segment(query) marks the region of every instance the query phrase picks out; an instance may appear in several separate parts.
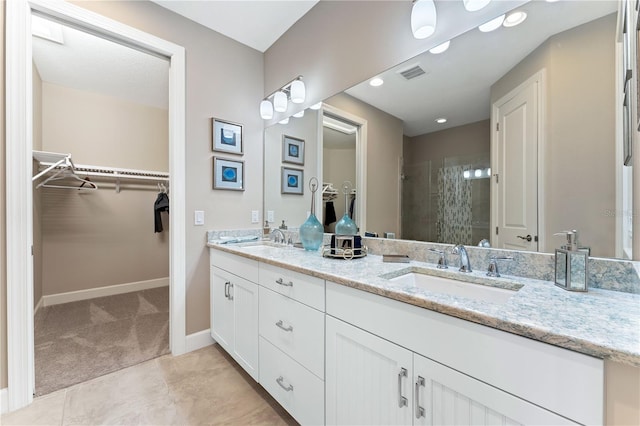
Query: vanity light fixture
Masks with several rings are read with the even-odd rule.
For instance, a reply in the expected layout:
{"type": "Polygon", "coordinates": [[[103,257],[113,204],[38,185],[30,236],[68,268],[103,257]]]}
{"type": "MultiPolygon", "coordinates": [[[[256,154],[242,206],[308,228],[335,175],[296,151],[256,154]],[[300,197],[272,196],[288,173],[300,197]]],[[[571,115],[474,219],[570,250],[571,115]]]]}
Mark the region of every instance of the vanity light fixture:
{"type": "Polygon", "coordinates": [[[297,118],[301,118],[304,117],[305,110],[301,110],[300,112],[293,114],[293,117],[297,118]]]}
{"type": "Polygon", "coordinates": [[[279,124],[281,124],[285,125],[289,123],[289,117],[287,117],[284,119],[279,121],[279,124]]]}
{"type": "Polygon", "coordinates": [[[510,13],[505,19],[502,26],[509,27],[513,27],[521,23],[525,20],[527,16],[526,12],[522,11],[517,11],[510,13]]]}
{"type": "Polygon", "coordinates": [[[322,106],[322,102],[319,102],[311,106],[310,107],[311,110],[319,110],[322,106]]]}
{"type": "Polygon", "coordinates": [[[463,2],[464,6],[467,11],[472,12],[480,10],[485,7],[489,4],[491,0],[463,0],[463,2]]]}
{"type": "Polygon", "coordinates": [[[450,40],[447,41],[429,50],[430,53],[435,54],[439,54],[444,52],[449,49],[450,44],[450,40]]]}
{"type": "Polygon", "coordinates": [[[478,29],[482,32],[490,32],[495,30],[501,27],[502,26],[505,19],[506,14],[503,14],[479,26],[478,29]]]}
{"type": "Polygon", "coordinates": [[[415,39],[424,39],[430,36],[435,32],[437,19],[436,10],[433,0],[414,0],[411,15],[411,28],[415,39]]]}
{"type": "Polygon", "coordinates": [[[384,80],[383,79],[379,77],[375,77],[369,81],[370,86],[374,87],[378,87],[384,84],[384,80]]]}
{"type": "Polygon", "coordinates": [[[443,117],[441,118],[439,118],[434,121],[439,124],[443,124],[447,122],[447,119],[443,117]]]}
{"type": "Polygon", "coordinates": [[[293,80],[289,82],[276,91],[272,93],[262,100],[260,104],[260,114],[263,119],[268,120],[273,118],[274,109],[277,112],[285,112],[288,107],[288,101],[299,104],[304,102],[306,95],[306,89],[303,81],[302,80],[302,76],[298,76],[293,80]]]}

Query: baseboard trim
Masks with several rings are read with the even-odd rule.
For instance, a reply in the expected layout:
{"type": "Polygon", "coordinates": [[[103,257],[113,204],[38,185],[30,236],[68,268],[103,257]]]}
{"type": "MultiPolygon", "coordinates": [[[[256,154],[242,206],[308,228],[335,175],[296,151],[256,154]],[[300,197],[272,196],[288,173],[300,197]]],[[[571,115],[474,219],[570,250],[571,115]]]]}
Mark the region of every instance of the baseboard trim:
{"type": "Polygon", "coordinates": [[[114,295],[155,288],[169,286],[170,281],[169,277],[155,279],[149,280],[102,287],[43,296],[42,301],[42,306],[48,306],[65,303],[101,297],[114,295]]]}
{"type": "Polygon", "coordinates": [[[4,388],[0,390],[0,414],[3,414],[8,412],[8,388],[4,388]]]}
{"type": "Polygon", "coordinates": [[[34,316],[40,308],[44,306],[44,296],[41,296],[38,302],[34,308],[34,316]]]}
{"type": "Polygon", "coordinates": [[[193,333],[186,336],[186,352],[194,351],[205,347],[214,344],[215,342],[211,335],[210,329],[206,329],[199,332],[193,333]]]}

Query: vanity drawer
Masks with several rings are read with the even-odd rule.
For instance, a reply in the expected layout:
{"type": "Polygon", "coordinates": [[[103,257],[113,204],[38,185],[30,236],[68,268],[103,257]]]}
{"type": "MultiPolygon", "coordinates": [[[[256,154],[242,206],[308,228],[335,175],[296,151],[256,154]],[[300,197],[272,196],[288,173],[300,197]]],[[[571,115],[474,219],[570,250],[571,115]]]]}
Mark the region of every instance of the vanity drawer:
{"type": "Polygon", "coordinates": [[[260,337],[260,384],[302,425],[324,425],[324,382],[262,337],[260,337]]]}
{"type": "Polygon", "coordinates": [[[258,283],[259,275],[259,262],[219,250],[214,249],[210,249],[210,265],[214,266],[255,283],[258,283]]]}
{"type": "Polygon", "coordinates": [[[260,287],[259,296],[260,300],[259,313],[260,335],[308,369],[320,378],[324,377],[324,314],[318,311],[266,288],[260,287]]]}
{"type": "Polygon", "coordinates": [[[307,305],[324,312],[325,308],[325,282],[321,279],[267,264],[261,263],[259,273],[259,284],[276,292],[282,294],[307,305]]]}

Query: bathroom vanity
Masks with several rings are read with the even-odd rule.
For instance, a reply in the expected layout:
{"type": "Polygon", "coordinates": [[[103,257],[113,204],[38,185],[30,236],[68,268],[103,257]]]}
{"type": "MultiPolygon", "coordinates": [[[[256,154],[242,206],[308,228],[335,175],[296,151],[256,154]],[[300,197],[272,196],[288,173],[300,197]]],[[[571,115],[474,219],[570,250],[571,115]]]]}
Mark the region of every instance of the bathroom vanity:
{"type": "Polygon", "coordinates": [[[262,243],[237,245],[210,245],[212,337],[301,424],[556,424],[602,424],[604,420],[604,358],[640,367],[638,295],[602,290],[579,294],[565,291],[546,281],[515,278],[486,278],[483,271],[460,275],[456,267],[443,272],[427,262],[385,263],[376,254],[350,261],[323,258],[320,253],[262,243]],[[404,278],[415,275],[433,277],[439,280],[463,280],[462,285],[493,287],[512,293],[497,299],[446,293],[404,278]]]}

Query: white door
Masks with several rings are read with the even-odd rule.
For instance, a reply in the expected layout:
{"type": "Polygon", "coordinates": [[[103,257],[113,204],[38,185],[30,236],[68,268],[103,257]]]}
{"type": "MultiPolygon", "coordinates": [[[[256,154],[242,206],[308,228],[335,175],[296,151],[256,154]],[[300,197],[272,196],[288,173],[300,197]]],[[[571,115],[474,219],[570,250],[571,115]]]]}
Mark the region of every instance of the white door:
{"type": "Polygon", "coordinates": [[[326,423],[332,425],[408,425],[412,423],[411,414],[412,392],[411,386],[412,368],[412,353],[406,349],[331,317],[326,316],[326,423]]]}
{"type": "Polygon", "coordinates": [[[211,311],[210,315],[211,321],[211,333],[214,340],[220,344],[227,352],[232,353],[234,345],[233,314],[233,301],[231,297],[231,282],[234,276],[225,271],[215,267],[211,267],[210,292],[211,302],[210,300],[211,311]]]}
{"type": "Polygon", "coordinates": [[[258,379],[258,317],[259,313],[258,298],[258,285],[242,278],[234,276],[231,282],[230,296],[233,300],[233,314],[234,340],[233,355],[237,362],[257,381],[258,379]]]}
{"type": "Polygon", "coordinates": [[[575,424],[565,418],[532,404],[443,365],[414,353],[414,395],[416,404],[414,410],[414,424],[419,425],[519,425],[523,424],[554,425],[575,424]]]}
{"type": "Polygon", "coordinates": [[[494,222],[492,232],[492,246],[500,248],[533,251],[538,251],[538,204],[537,200],[538,182],[538,159],[537,154],[539,133],[538,129],[539,113],[539,80],[534,78],[512,93],[494,103],[494,115],[493,162],[492,166],[494,177],[492,208],[494,222]]]}

